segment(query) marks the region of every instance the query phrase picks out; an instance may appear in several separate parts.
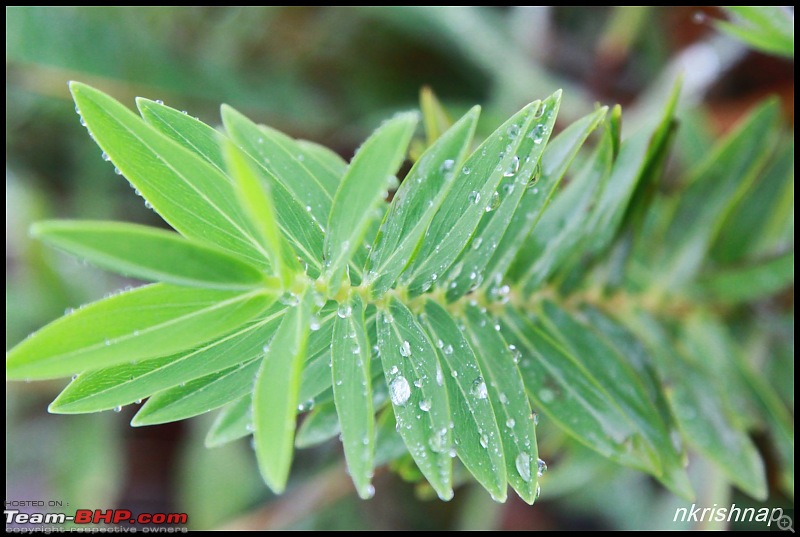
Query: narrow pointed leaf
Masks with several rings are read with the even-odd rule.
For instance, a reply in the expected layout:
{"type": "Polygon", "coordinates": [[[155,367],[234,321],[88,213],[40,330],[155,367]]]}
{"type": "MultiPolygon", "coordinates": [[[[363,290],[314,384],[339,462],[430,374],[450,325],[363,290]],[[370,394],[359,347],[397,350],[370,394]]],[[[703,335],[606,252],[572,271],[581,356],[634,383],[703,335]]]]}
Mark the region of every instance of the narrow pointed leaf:
{"type": "Polygon", "coordinates": [[[406,113],[397,116],[380,127],[357,151],[336,192],[330,214],[328,218],[324,249],[325,265],[325,276],[330,281],[334,292],[338,287],[346,265],[363,240],[372,219],[371,215],[376,205],[383,197],[388,185],[389,177],[396,173],[404,158],[409,143],[418,119],[416,114],[406,113]]]}
{"type": "Polygon", "coordinates": [[[533,414],[526,392],[526,388],[517,365],[515,353],[517,349],[509,347],[496,328],[496,321],[492,320],[476,306],[469,306],[466,310],[467,330],[473,348],[485,377],[473,380],[477,385],[474,391],[480,396],[486,395],[491,402],[500,429],[508,478],[509,483],[526,503],[534,504],[538,480],[538,451],[534,427],[533,414]]]}
{"type": "Polygon", "coordinates": [[[303,152],[307,160],[306,167],[319,178],[326,188],[330,188],[329,192],[332,198],[335,193],[339,183],[347,169],[348,163],[340,156],[330,149],[322,145],[306,140],[296,140],[297,145],[303,152]],[[333,182],[332,187],[328,187],[329,182],[333,182]],[[323,176],[328,176],[328,179],[322,179],[323,176]],[[330,180],[335,177],[335,181],[330,180]]]}
{"type": "Polygon", "coordinates": [[[764,464],[738,417],[725,404],[724,388],[717,381],[688,360],[679,352],[670,352],[675,346],[671,344],[662,327],[648,315],[641,311],[626,319],[626,324],[634,330],[648,347],[657,363],[664,382],[668,382],[673,387],[667,394],[676,419],[685,441],[718,465],[732,483],[754,498],[763,499],[767,497],[767,488],[764,464]]]}
{"type": "Polygon", "coordinates": [[[433,145],[439,138],[445,132],[451,127],[453,122],[449,118],[447,113],[430,87],[424,86],[420,92],[420,102],[425,132],[428,146],[433,145]]]}
{"type": "Polygon", "coordinates": [[[220,250],[187,240],[175,233],[140,225],[115,222],[89,221],[46,221],[34,224],[31,229],[32,236],[102,268],[140,279],[183,285],[222,289],[250,289],[265,284],[265,278],[260,270],[220,250]]]}
{"type": "Polygon", "coordinates": [[[331,195],[327,187],[331,187],[330,183],[324,183],[307,169],[303,161],[297,158],[300,153],[290,138],[272,129],[259,126],[231,107],[223,104],[221,112],[225,128],[232,140],[244,150],[269,173],[277,179],[300,203],[317,222],[325,222],[331,207],[331,195]]]}
{"type": "Polygon", "coordinates": [[[207,448],[218,447],[252,434],[252,396],[248,394],[229,404],[219,412],[207,434],[204,443],[207,448]]]}
{"type": "Polygon", "coordinates": [[[146,398],[155,393],[256,358],[263,354],[263,347],[273,336],[279,325],[286,307],[276,302],[265,312],[260,315],[257,322],[241,326],[223,337],[181,353],[151,360],[105,368],[81,374],[69,384],[49,407],[49,411],[55,413],[81,413],[112,409],[146,398]]]}
{"type": "Polygon", "coordinates": [[[728,214],[732,211],[758,175],[772,154],[776,140],[775,127],[779,111],[777,101],[770,100],[753,111],[724,139],[720,141],[704,163],[700,165],[688,180],[689,186],[680,195],[677,206],[663,240],[664,249],[655,265],[663,275],[658,282],[662,289],[671,290],[686,283],[699,272],[708,253],[728,214]]]}
{"type": "Polygon", "coordinates": [[[250,362],[208,375],[158,393],[149,398],[133,419],[130,425],[139,426],[161,424],[186,419],[209,412],[233,401],[251,392],[255,375],[260,365],[259,360],[251,360],[250,362]]]}
{"type": "Polygon", "coordinates": [[[522,313],[507,307],[503,317],[504,335],[521,353],[519,367],[528,393],[533,403],[535,411],[544,413],[561,429],[600,454],[634,468],[645,469],[648,464],[630,456],[625,441],[635,433],[627,419],[615,403],[608,397],[603,388],[570,353],[528,321],[522,313]]]}
{"type": "Polygon", "coordinates": [[[258,464],[262,475],[270,488],[278,494],[284,490],[287,482],[293,454],[300,375],[308,341],[310,309],[310,292],[301,299],[301,303],[287,312],[262,361],[256,377],[253,399],[254,434],[258,464]]]}
{"type": "Polygon", "coordinates": [[[269,257],[272,271],[279,277],[284,289],[290,285],[293,275],[301,271],[296,255],[282,235],[278,224],[276,212],[270,192],[269,184],[261,180],[250,161],[244,153],[230,141],[223,139],[223,151],[228,171],[236,184],[238,198],[244,212],[249,218],[253,227],[257,230],[263,246],[269,257]]]}
{"type": "Polygon", "coordinates": [[[714,20],[715,27],[724,32],[743,41],[754,48],[766,52],[793,58],[794,40],[794,20],[793,13],[788,7],[780,6],[724,6],[725,10],[733,15],[733,22],[728,22],[721,20],[714,20]]]}
{"type": "Polygon", "coordinates": [[[238,292],[175,287],[164,284],[155,284],[136,289],[86,306],[49,324],[9,351],[6,364],[7,379],[42,379],[63,377],[79,372],[165,356],[205,342],[230,331],[255,317],[272,303],[276,297],[267,291],[238,292]]]}
{"type": "Polygon", "coordinates": [[[379,347],[384,373],[400,434],[420,470],[426,477],[442,500],[452,499],[452,465],[449,452],[452,448],[451,418],[447,390],[437,382],[437,371],[441,371],[433,345],[408,309],[396,299],[390,299],[388,310],[379,310],[377,324],[379,347]]]}
{"type": "MultiPolygon", "coordinates": [[[[454,423],[453,433],[456,440],[456,452],[468,470],[490,493],[496,501],[505,501],[507,484],[506,465],[504,458],[502,437],[491,402],[475,380],[485,378],[477,358],[456,323],[447,311],[433,301],[427,301],[425,307],[425,326],[436,346],[441,369],[437,370],[436,383],[444,382],[447,386],[454,423]]],[[[506,429],[515,424],[507,418],[505,424],[506,429]]]]}
{"type": "Polygon", "coordinates": [[[225,175],[226,169],[219,142],[222,133],[199,120],[187,114],[160,103],[140,97],[135,100],[141,115],[145,122],[163,134],[204,159],[225,175]]]}
{"type": "Polygon", "coordinates": [[[541,104],[537,101],[528,105],[498,128],[465,162],[463,167],[459,170],[433,218],[415,259],[401,277],[401,283],[409,287],[413,295],[427,291],[432,285],[456,259],[473,233],[505,174],[519,165],[519,158],[516,154],[541,104]]]}
{"type": "Polygon", "coordinates": [[[549,112],[532,121],[529,130],[517,152],[519,167],[506,172],[504,179],[497,191],[492,197],[472,239],[469,248],[463,251],[461,257],[448,274],[446,290],[448,300],[453,301],[478,285],[485,277],[485,269],[509,226],[523,196],[528,188],[539,188],[530,184],[537,182],[541,171],[540,159],[554,127],[560,104],[561,93],[558,92],[541,103],[549,112]],[[494,208],[495,202],[500,204],[494,208]]]}
{"type": "Polygon", "coordinates": [[[792,285],[794,281],[794,256],[791,252],[784,255],[761,262],[711,273],[701,278],[700,285],[704,293],[715,299],[728,303],[748,302],[766,298],[792,285]]]}
{"type": "Polygon", "coordinates": [[[425,232],[453,184],[454,178],[470,146],[480,110],[476,107],[471,110],[429,148],[415,164],[397,191],[381,227],[369,258],[368,275],[374,296],[379,296],[393,285],[418,248],[425,232]]]}
{"type": "Polygon", "coordinates": [[[560,192],[549,209],[542,217],[534,232],[508,272],[512,280],[518,280],[527,294],[534,293],[574,253],[585,233],[591,204],[598,195],[602,193],[612,171],[612,142],[610,133],[606,131],[594,153],[573,182],[560,192]]]}
{"type": "Polygon", "coordinates": [[[602,121],[606,113],[606,108],[602,108],[575,122],[549,141],[541,158],[541,171],[538,181],[525,190],[509,225],[485,270],[488,277],[485,281],[487,286],[497,282],[496,274],[505,275],[515,257],[538,222],[578,151],[588,137],[602,121]]]}
{"type": "Polygon", "coordinates": [[[96,142],[125,176],[142,194],[171,226],[188,238],[211,243],[263,265],[266,257],[246,219],[239,209],[232,183],[220,171],[203,159],[159,132],[117,101],[102,92],[74,81],[70,86],[75,101],[83,119],[96,142]]]}
{"type": "Polygon", "coordinates": [[[348,313],[345,317],[337,316],[334,322],[333,338],[331,342],[333,391],[342,434],[342,440],[349,473],[361,498],[368,499],[375,493],[371,483],[374,460],[374,423],[371,388],[370,364],[371,346],[367,337],[363,306],[359,296],[354,296],[346,305],[348,313]]]}

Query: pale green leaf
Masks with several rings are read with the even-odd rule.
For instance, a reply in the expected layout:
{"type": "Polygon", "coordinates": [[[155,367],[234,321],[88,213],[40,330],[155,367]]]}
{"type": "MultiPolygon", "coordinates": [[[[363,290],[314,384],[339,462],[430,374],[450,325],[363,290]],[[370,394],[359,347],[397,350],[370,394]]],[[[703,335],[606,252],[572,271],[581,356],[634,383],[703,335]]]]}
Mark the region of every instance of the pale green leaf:
{"type": "Polygon", "coordinates": [[[265,275],[258,269],[220,250],[185,239],[178,234],[155,228],[134,224],[99,221],[45,221],[34,224],[31,229],[32,236],[102,268],[140,279],[183,285],[223,289],[243,290],[266,285],[265,275]]]}
{"type": "Polygon", "coordinates": [[[248,394],[229,404],[219,412],[207,434],[205,441],[205,446],[209,448],[221,446],[252,434],[252,397],[248,394]]]}
{"type": "Polygon", "coordinates": [[[154,284],[119,294],[84,307],[47,325],[8,352],[6,365],[7,379],[42,379],[63,377],[88,370],[98,369],[135,361],[162,357],[198,345],[229,332],[263,312],[276,298],[266,290],[242,292],[176,287],[165,284],[154,284]]]}
{"type": "Polygon", "coordinates": [[[401,165],[418,119],[417,114],[405,113],[397,116],[383,125],[371,135],[357,151],[338,187],[328,219],[324,246],[325,276],[334,292],[338,288],[346,266],[363,241],[369,227],[375,207],[383,198],[393,176],[401,165]]]}
{"type": "Polygon", "coordinates": [[[793,10],[785,6],[724,6],[725,10],[733,15],[733,22],[718,20],[714,21],[715,26],[726,33],[743,41],[753,47],[764,52],[771,53],[793,58],[794,40],[794,21],[793,10]]]}
{"type": "Polygon", "coordinates": [[[282,492],[286,487],[293,454],[300,376],[308,342],[311,293],[306,293],[301,300],[300,304],[287,311],[278,330],[273,338],[257,373],[253,395],[253,415],[256,455],[261,473],[269,487],[276,493],[282,492]]]}
{"type": "Polygon", "coordinates": [[[286,307],[276,302],[253,323],[244,325],[223,337],[178,354],[131,364],[127,363],[81,374],[69,384],[49,407],[49,411],[55,413],[80,413],[100,411],[126,405],[166,389],[256,358],[264,353],[263,348],[272,338],[280,323],[286,307]]]}
{"type": "Polygon", "coordinates": [[[424,86],[420,92],[420,104],[425,132],[428,146],[432,145],[454,124],[430,87],[424,86]]]}
{"type": "Polygon", "coordinates": [[[245,217],[240,211],[232,184],[223,173],[193,152],[183,147],[147,124],[130,110],[106,94],[80,83],[72,82],[70,88],[83,120],[95,140],[120,171],[142,194],[159,214],[174,228],[188,238],[211,243],[261,265],[265,263],[266,257],[245,217]]]}

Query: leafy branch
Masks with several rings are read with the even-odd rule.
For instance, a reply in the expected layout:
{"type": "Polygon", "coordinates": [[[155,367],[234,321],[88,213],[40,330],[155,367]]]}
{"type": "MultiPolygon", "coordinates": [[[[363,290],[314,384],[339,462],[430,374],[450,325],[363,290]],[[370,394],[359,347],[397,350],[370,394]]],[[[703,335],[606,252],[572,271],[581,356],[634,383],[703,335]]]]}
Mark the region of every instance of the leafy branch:
{"type": "Polygon", "coordinates": [[[670,192],[660,181],[675,130],[676,89],[660,117],[634,136],[621,139],[621,109],[600,108],[553,135],[562,94],[528,104],[475,148],[473,137],[480,112],[476,106],[453,124],[430,92],[422,93],[427,142],[415,141],[414,164],[400,183],[395,176],[409,151],[419,115],[401,113],[379,127],[347,163],[326,148],[256,124],[226,105],[222,109],[224,133],[156,101],[137,99],[140,117],[95,88],[72,82],[78,113],[106,157],[176,233],[116,222],[43,222],[33,227],[35,237],[102,268],[153,283],[87,305],[44,327],[7,353],[7,379],[74,378],[50,406],[54,413],[83,413],[114,409],[147,399],[131,423],[145,425],[182,420],[222,407],[206,441],[210,447],[252,435],[262,477],[276,493],[286,488],[294,450],[340,435],[349,472],[361,498],[373,496],[372,469],[393,460],[397,468],[415,466],[442,500],[453,497],[456,460],[498,501],[505,501],[509,484],[528,504],[535,501],[546,465],[539,457],[535,428],[540,414],[577,441],[614,462],[649,473],[679,496],[694,496],[684,465],[690,448],[716,463],[730,482],[758,499],[768,494],[763,461],[749,436],[753,423],[765,423],[783,455],[783,471],[793,482],[793,427],[787,410],[743,351],[749,343],[725,325],[735,305],[762,299],[793,284],[793,230],[784,223],[794,213],[780,195],[793,185],[793,148],[779,140],[775,102],[758,107],[670,192]],[[743,217],[756,232],[752,241],[728,241],[743,217]],[[734,379],[738,399],[719,379],[734,379]],[[743,420],[742,405],[761,420],[743,420]],[[766,206],[752,215],[754,199],[766,206]],[[297,414],[308,414],[298,430],[297,414]],[[593,148],[586,142],[597,131],[593,148]]]}

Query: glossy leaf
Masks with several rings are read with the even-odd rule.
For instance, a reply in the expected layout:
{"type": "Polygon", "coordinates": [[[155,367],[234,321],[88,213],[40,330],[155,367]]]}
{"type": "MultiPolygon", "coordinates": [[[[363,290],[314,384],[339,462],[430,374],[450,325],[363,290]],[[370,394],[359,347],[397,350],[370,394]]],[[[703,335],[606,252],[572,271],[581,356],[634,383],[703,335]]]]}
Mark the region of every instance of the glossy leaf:
{"type": "Polygon", "coordinates": [[[249,394],[228,405],[218,413],[205,439],[205,446],[210,448],[221,446],[252,434],[252,398],[249,394]]]}

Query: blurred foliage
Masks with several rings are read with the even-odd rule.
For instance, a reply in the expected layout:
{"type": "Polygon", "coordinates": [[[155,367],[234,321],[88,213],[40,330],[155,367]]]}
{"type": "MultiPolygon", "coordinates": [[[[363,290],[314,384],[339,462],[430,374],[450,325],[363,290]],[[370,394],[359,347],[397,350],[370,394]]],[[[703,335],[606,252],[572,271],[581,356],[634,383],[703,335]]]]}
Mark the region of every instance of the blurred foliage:
{"type": "MultiPolygon", "coordinates": [[[[753,394],[767,420],[754,438],[767,462],[770,496],[767,505],[793,506],[793,429],[785,421],[793,418],[794,327],[792,290],[771,296],[781,286],[758,275],[765,259],[786,274],[794,259],[785,257],[787,244],[793,246],[793,61],[763,57],[715,30],[706,21],[723,16],[717,9],[673,8],[513,8],[81,7],[6,7],[7,92],[6,148],[6,348],[46,321],[128,283],[81,265],[27,238],[30,223],[53,216],[116,219],[160,225],[111,172],[73,114],[66,83],[70,78],[90,82],[129,103],[136,94],[161,99],[216,123],[218,102],[229,102],[252,117],[298,136],[322,142],[348,157],[376,120],[396,110],[415,108],[420,87],[430,86],[456,117],[476,101],[485,106],[481,135],[525,102],[565,89],[561,117],[570,122],[593,108],[594,100],[626,106],[626,130],[659,109],[678,70],[684,73],[686,89],[675,139],[676,152],[661,183],[666,192],[707,156],[720,132],[767,92],[782,95],[783,126],[790,130],[743,196],[748,201],[733,208],[703,270],[708,285],[698,292],[748,295],[753,281],[766,298],[751,304],[730,303],[731,330],[749,351],[736,357],[740,385],[753,394]],[[776,473],[778,458],[792,463],[791,475],[776,473]]],[[[387,474],[377,476],[378,495],[368,504],[355,499],[333,442],[301,453],[288,497],[275,500],[261,484],[246,442],[205,451],[199,440],[208,423],[127,431],[119,414],[64,418],[43,415],[41,411],[61,387],[59,383],[9,385],[6,398],[6,499],[59,499],[90,508],[128,507],[147,496],[149,510],[186,509],[193,528],[228,526],[316,529],[568,528],[673,528],[674,508],[686,504],[653,485],[650,478],[607,462],[542,420],[539,449],[551,468],[543,479],[542,501],[533,509],[514,502],[498,507],[482,492],[460,494],[450,503],[420,501],[412,487],[387,474]],[[159,472],[137,490],[137,472],[150,460],[159,460],[159,472]]],[[[691,477],[701,504],[763,505],[733,494],[705,458],[693,453],[691,477]]],[[[738,12],[731,25],[716,24],[754,46],[792,56],[784,34],[774,34],[772,21],[738,12]]],[[[641,225],[654,229],[661,225],[645,218],[641,225]]]]}

